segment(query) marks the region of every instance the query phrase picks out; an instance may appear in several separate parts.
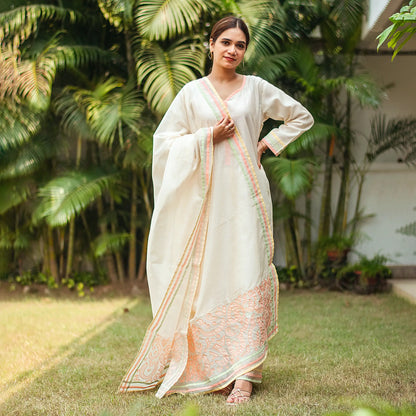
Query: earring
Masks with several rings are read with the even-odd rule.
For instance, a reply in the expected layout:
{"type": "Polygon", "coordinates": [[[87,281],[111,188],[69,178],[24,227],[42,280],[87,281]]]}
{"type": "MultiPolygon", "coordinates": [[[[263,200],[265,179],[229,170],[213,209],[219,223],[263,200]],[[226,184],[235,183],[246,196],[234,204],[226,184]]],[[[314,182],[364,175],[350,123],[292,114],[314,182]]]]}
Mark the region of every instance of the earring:
{"type": "Polygon", "coordinates": [[[213,52],[211,51],[210,50],[208,56],[211,61],[213,58],[213,52]]]}

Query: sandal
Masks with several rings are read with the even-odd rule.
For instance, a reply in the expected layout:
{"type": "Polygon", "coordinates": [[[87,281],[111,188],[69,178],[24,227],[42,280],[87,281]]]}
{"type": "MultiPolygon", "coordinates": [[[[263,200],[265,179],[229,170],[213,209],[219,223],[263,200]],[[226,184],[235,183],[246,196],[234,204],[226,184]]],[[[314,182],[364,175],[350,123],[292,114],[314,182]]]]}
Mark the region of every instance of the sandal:
{"type": "Polygon", "coordinates": [[[251,392],[246,390],[242,390],[239,388],[234,388],[231,393],[228,397],[226,403],[228,405],[234,406],[235,405],[244,404],[249,402],[251,398],[251,392]],[[233,401],[229,401],[230,398],[233,401]]]}

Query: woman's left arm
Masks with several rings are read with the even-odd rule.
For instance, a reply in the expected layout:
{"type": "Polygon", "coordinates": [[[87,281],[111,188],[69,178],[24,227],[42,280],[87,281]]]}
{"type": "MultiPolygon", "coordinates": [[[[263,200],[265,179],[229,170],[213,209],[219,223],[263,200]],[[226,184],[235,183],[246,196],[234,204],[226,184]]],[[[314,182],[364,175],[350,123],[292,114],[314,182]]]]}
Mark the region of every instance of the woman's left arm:
{"type": "Polygon", "coordinates": [[[310,128],[311,128],[314,122],[313,118],[309,111],[297,101],[276,87],[266,81],[261,80],[261,97],[264,120],[271,118],[275,120],[281,120],[285,123],[276,128],[272,129],[258,144],[258,162],[260,167],[260,159],[262,154],[268,148],[277,156],[289,144],[310,128]]]}

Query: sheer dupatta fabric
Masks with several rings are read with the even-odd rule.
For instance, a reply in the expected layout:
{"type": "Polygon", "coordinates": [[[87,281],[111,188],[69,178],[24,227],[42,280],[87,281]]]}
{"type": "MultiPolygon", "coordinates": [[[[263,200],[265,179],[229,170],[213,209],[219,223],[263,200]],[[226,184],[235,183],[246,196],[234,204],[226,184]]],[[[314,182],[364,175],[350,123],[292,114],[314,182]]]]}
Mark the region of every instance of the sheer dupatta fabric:
{"type": "Polygon", "coordinates": [[[249,373],[261,378],[255,370],[263,363],[267,352],[267,342],[277,331],[278,284],[276,271],[272,262],[274,251],[272,223],[272,208],[268,182],[263,169],[256,165],[257,143],[264,120],[270,117],[285,121],[268,141],[269,147],[281,131],[282,139],[272,149],[282,148],[311,126],[311,116],[300,104],[275,87],[256,77],[245,77],[242,87],[225,100],[221,99],[207,78],[191,82],[184,87],[175,99],[154,135],[153,172],[155,205],[148,245],[147,272],[154,318],[148,329],[138,354],[120,385],[120,392],[148,390],[158,386],[157,398],[168,394],[207,392],[221,389],[237,378],[249,373]],[[235,135],[213,147],[212,126],[226,114],[233,118],[236,128],[235,135]]]}

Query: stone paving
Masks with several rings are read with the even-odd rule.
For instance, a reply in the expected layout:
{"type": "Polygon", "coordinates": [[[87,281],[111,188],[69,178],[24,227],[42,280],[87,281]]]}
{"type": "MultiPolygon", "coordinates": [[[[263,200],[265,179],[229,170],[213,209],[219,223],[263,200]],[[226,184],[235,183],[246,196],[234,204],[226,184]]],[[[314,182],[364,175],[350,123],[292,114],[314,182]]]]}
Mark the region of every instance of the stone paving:
{"type": "Polygon", "coordinates": [[[392,286],[393,292],[415,304],[416,304],[416,279],[391,279],[389,281],[392,286]]]}

